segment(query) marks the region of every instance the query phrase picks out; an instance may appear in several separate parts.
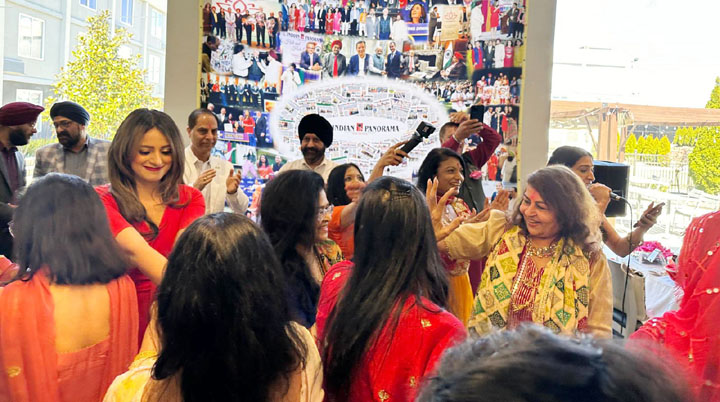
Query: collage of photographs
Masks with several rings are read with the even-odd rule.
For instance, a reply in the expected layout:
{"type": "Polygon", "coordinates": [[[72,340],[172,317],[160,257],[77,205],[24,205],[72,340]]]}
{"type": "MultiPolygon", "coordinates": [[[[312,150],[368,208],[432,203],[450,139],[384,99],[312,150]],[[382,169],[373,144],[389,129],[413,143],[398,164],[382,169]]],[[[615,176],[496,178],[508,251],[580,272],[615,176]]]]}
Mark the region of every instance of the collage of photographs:
{"type": "MultiPolygon", "coordinates": [[[[425,91],[449,112],[466,110],[474,104],[485,107],[483,122],[500,132],[509,148],[516,148],[523,62],[526,0],[332,0],[263,0],[252,3],[235,0],[208,0],[203,7],[202,75],[199,83],[201,106],[213,110],[221,121],[221,132],[216,151],[243,171],[243,189],[249,196],[277,171],[276,166],[287,162],[289,155],[298,150],[276,146],[283,143],[295,144],[296,134],[280,126],[272,128],[270,114],[278,102],[303,93],[303,86],[348,77],[364,77],[385,80],[399,80],[425,91]]],[[[405,124],[413,114],[408,113],[406,117],[392,116],[405,124]]],[[[306,114],[323,107],[319,102],[314,108],[303,109],[306,114]]],[[[472,148],[478,141],[471,137],[468,145],[472,148]]],[[[402,136],[407,137],[414,128],[410,127],[402,136]]],[[[350,98],[337,104],[353,103],[350,98]]]]}

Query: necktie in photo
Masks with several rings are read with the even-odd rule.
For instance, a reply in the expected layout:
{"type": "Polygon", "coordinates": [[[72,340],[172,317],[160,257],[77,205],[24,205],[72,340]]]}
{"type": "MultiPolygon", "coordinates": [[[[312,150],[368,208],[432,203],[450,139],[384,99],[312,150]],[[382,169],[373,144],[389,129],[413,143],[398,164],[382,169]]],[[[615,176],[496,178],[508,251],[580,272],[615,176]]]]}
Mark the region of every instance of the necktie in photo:
{"type": "Polygon", "coordinates": [[[337,55],[335,55],[334,63],[333,68],[333,77],[337,77],[338,75],[338,64],[337,55]]]}

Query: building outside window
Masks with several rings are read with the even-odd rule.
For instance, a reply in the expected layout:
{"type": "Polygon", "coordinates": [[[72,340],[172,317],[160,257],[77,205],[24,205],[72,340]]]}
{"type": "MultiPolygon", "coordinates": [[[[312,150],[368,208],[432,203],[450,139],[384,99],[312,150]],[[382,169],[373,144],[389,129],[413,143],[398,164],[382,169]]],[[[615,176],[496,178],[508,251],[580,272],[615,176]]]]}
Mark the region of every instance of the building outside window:
{"type": "MultiPolygon", "coordinates": [[[[31,103],[37,105],[43,105],[43,91],[39,90],[23,89],[16,89],[16,102],[26,102],[31,103]]],[[[39,134],[42,132],[42,125],[37,123],[36,128],[39,134]]]]}
{"type": "Polygon", "coordinates": [[[44,58],[44,21],[25,14],[20,14],[19,17],[18,40],[18,55],[21,57],[31,58],[41,60],[44,58]]]}
{"type": "Polygon", "coordinates": [[[148,59],[147,78],[150,83],[154,84],[158,84],[160,81],[161,69],[161,65],[160,58],[155,55],[150,54],[152,55],[148,55],[148,59]]]}
{"type": "Polygon", "coordinates": [[[97,8],[97,4],[96,0],[80,0],[80,4],[93,10],[96,10],[97,8]]]}
{"type": "Polygon", "coordinates": [[[161,39],[163,38],[163,28],[165,25],[164,17],[162,13],[152,7],[150,12],[151,22],[151,35],[156,38],[161,39]]]}
{"type": "Polygon", "coordinates": [[[122,4],[121,19],[122,22],[129,25],[132,25],[133,13],[133,0],[122,0],[122,4]]]}

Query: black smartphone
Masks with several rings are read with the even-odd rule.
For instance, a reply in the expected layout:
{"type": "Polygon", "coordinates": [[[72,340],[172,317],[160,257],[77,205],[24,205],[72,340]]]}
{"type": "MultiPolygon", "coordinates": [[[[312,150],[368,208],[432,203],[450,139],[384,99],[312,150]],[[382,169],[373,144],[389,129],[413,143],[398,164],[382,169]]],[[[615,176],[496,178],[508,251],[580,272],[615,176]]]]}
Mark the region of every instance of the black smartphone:
{"type": "Polygon", "coordinates": [[[470,119],[475,119],[481,122],[483,121],[483,117],[485,110],[485,106],[483,105],[474,105],[470,107],[470,119]]]}

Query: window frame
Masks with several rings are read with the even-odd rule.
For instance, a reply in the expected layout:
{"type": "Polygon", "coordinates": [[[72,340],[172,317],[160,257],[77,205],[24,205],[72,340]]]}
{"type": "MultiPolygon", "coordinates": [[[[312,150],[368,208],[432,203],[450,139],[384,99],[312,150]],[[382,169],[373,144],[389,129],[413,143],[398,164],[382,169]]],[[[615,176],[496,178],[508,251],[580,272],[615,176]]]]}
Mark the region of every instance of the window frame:
{"type": "Polygon", "coordinates": [[[158,39],[163,40],[164,27],[167,25],[163,23],[165,19],[165,15],[155,8],[150,6],[150,33],[152,37],[158,39]]]}
{"type": "Polygon", "coordinates": [[[121,8],[120,17],[120,22],[128,26],[132,26],[133,25],[134,13],[134,0],[121,0],[121,5],[120,3],[121,8]],[[126,14],[124,13],[124,9],[126,5],[129,5],[129,17],[128,15],[129,21],[125,21],[126,14]]]}
{"type": "Polygon", "coordinates": [[[80,6],[83,7],[87,8],[94,11],[97,11],[97,0],[79,0],[80,6]],[[94,1],[95,5],[93,8],[91,5],[94,1]]]}
{"type": "MultiPolygon", "coordinates": [[[[19,57],[35,60],[44,61],[44,56],[45,46],[44,39],[45,39],[46,21],[40,18],[35,17],[31,15],[23,13],[18,13],[18,44],[17,53],[19,57]],[[24,49],[23,45],[23,36],[20,31],[21,29],[21,22],[23,18],[29,18],[31,21],[31,31],[32,29],[32,23],[35,21],[40,21],[42,24],[42,31],[40,41],[40,57],[36,57],[32,55],[32,43],[30,51],[28,55],[24,55],[21,49],[24,49]]],[[[32,34],[30,37],[33,38],[32,34]]]]}

